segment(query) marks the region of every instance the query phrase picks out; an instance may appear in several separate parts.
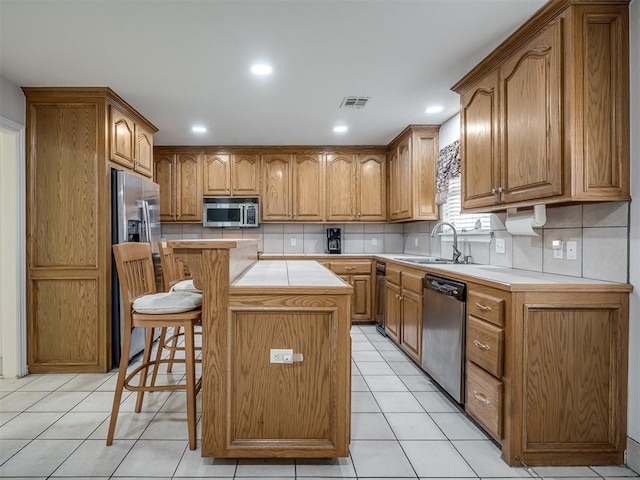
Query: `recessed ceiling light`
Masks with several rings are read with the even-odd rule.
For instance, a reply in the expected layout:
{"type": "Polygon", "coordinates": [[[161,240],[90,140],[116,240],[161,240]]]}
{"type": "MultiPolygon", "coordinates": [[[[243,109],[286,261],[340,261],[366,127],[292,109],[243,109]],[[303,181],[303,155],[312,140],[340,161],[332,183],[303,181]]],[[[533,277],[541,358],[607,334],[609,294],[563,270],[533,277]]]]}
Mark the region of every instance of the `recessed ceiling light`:
{"type": "Polygon", "coordinates": [[[264,64],[256,64],[251,67],[251,72],[257,75],[268,75],[272,73],[272,68],[270,65],[264,64]]]}
{"type": "Polygon", "coordinates": [[[203,126],[194,126],[193,125],[192,130],[194,133],[205,133],[207,132],[207,128],[203,126]]]}
{"type": "Polygon", "coordinates": [[[348,129],[348,127],[344,126],[337,126],[333,128],[333,132],[336,133],[345,133],[348,129]]]}
{"type": "Polygon", "coordinates": [[[428,114],[438,113],[442,111],[443,109],[443,107],[439,105],[435,105],[437,106],[433,106],[426,108],[425,112],[428,114]]]}

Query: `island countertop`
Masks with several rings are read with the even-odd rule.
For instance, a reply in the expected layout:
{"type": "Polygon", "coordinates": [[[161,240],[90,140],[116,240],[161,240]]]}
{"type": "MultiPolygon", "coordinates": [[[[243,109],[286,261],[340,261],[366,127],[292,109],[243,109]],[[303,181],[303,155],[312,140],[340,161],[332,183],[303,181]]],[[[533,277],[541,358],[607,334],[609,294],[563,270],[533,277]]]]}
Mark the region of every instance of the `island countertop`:
{"type": "Polygon", "coordinates": [[[299,261],[291,260],[268,260],[255,263],[230,284],[230,293],[250,293],[258,289],[256,293],[260,293],[267,289],[272,293],[305,293],[312,290],[312,293],[317,293],[319,289],[326,293],[349,293],[352,287],[332,272],[314,260],[303,260],[299,261]]]}

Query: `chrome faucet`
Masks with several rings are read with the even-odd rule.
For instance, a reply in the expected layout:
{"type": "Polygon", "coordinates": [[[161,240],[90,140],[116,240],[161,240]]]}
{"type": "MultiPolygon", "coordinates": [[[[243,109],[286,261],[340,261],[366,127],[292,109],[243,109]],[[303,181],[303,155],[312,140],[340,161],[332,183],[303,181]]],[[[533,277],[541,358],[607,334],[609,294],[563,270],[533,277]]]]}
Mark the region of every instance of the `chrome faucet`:
{"type": "Polygon", "coordinates": [[[458,249],[457,240],[457,232],[454,225],[451,223],[443,221],[439,221],[434,227],[431,232],[430,236],[434,238],[438,229],[443,226],[449,226],[453,231],[453,255],[452,260],[457,263],[461,253],[458,249]]]}

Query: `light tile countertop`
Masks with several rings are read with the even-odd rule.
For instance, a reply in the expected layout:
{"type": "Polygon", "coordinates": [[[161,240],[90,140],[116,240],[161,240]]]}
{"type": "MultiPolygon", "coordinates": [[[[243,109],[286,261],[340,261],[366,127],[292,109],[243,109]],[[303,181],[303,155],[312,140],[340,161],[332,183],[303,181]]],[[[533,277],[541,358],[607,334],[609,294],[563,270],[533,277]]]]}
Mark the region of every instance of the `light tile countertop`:
{"type": "Polygon", "coordinates": [[[264,260],[255,263],[230,285],[233,287],[261,287],[265,288],[274,287],[339,287],[351,288],[347,283],[317,262],[312,260],[264,260]]]}
{"type": "Polygon", "coordinates": [[[508,290],[525,290],[545,288],[556,286],[571,287],[575,290],[599,288],[604,287],[608,290],[631,291],[632,287],[628,284],[546,273],[490,265],[468,264],[418,264],[402,260],[408,258],[417,258],[421,255],[409,254],[303,254],[295,255],[263,254],[261,258],[273,259],[282,258],[303,258],[307,257],[316,258],[356,258],[360,257],[369,258],[385,261],[395,261],[405,266],[421,270],[425,272],[465,281],[477,281],[508,290]]]}

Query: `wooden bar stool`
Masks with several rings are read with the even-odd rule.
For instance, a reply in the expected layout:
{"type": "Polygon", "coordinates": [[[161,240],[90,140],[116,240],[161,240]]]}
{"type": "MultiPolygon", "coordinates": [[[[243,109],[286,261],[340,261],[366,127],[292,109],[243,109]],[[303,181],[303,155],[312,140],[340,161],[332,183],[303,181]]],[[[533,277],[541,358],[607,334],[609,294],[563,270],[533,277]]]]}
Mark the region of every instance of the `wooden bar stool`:
{"type": "Polygon", "coordinates": [[[150,245],[146,243],[123,243],[113,246],[114,255],[121,288],[125,318],[122,352],[107,439],[107,445],[112,445],[123,389],[138,392],[134,412],[140,412],[144,394],[148,391],[185,390],[189,445],[191,450],[196,449],[196,396],[201,387],[201,378],[196,381],[195,363],[194,326],[201,321],[201,295],[187,292],[156,293],[154,271],[150,245]],[[159,343],[155,360],[151,360],[154,328],[160,328],[166,333],[166,328],[183,329],[185,341],[185,359],[161,359],[162,348],[159,343]],[[170,362],[186,363],[186,380],[185,384],[155,385],[159,364],[170,362]],[[132,327],[141,327],[146,329],[146,341],[141,365],[127,375],[128,359],[132,327]],[[153,368],[152,380],[147,385],[149,367],[153,368]],[[132,381],[139,374],[139,385],[134,385],[132,381]]]}
{"type": "MultiPolygon", "coordinates": [[[[160,257],[164,291],[189,292],[201,294],[201,290],[194,287],[193,280],[188,279],[185,274],[184,263],[176,258],[171,247],[168,247],[166,241],[159,241],[158,245],[160,257]]],[[[161,333],[159,346],[169,351],[169,362],[167,366],[167,372],[171,374],[176,351],[184,351],[184,347],[178,347],[179,338],[184,335],[180,327],[173,328],[172,335],[167,338],[165,330],[161,333]]],[[[201,331],[194,331],[195,336],[201,336],[201,331]]],[[[196,351],[201,351],[202,346],[195,346],[196,351]]]]}

